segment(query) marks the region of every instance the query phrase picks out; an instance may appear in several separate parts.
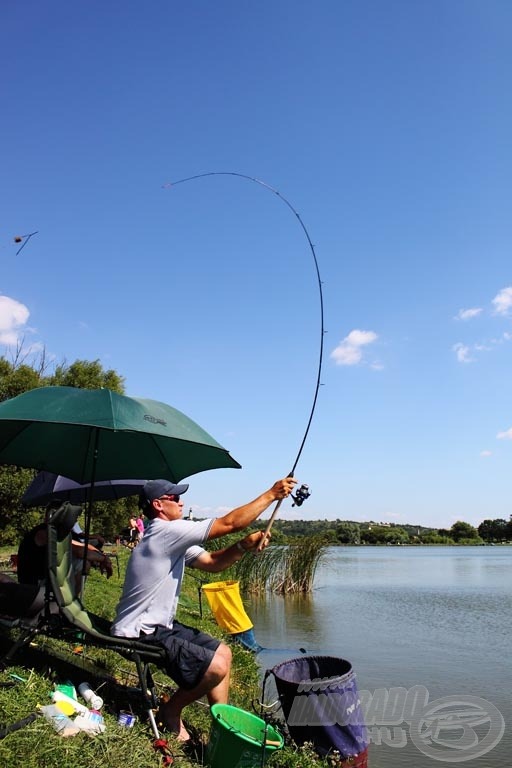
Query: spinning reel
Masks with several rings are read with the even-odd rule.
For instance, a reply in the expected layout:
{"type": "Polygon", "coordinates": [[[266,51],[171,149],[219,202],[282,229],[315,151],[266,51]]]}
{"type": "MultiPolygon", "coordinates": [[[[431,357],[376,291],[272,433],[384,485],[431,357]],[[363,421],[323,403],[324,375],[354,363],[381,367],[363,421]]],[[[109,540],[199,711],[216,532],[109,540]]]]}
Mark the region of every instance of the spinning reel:
{"type": "Polygon", "coordinates": [[[296,491],[295,495],[290,494],[294,501],[293,506],[301,506],[305,500],[306,500],[310,497],[311,493],[309,490],[309,486],[303,483],[296,491]]]}

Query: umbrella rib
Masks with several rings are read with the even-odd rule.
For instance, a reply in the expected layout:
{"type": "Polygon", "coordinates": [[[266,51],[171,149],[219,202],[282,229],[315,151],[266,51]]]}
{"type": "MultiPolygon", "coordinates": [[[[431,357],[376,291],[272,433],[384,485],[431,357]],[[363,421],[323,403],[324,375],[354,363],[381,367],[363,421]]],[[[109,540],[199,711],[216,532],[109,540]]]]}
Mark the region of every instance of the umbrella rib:
{"type": "MultiPolygon", "coordinates": [[[[163,463],[169,466],[169,464],[165,457],[164,453],[161,448],[159,442],[155,440],[154,443],[156,446],[161,459],[163,463]]],[[[168,479],[175,483],[179,482],[182,478],[178,478],[174,473],[172,473],[172,477],[166,478],[168,479]]]]}

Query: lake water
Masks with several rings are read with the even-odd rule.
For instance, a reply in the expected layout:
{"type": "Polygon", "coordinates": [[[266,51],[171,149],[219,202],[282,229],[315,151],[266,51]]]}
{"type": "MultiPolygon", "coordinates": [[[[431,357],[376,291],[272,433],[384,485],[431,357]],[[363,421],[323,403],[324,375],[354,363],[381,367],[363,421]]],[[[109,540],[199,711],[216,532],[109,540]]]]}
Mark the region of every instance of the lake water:
{"type": "MultiPolygon", "coordinates": [[[[248,612],[254,622],[256,640],[267,649],[256,656],[263,672],[280,662],[300,655],[300,647],[312,654],[334,655],[349,660],[357,676],[358,689],[373,697],[375,712],[373,724],[368,723],[371,738],[369,768],[435,768],[435,764],[462,763],[471,768],[512,768],[512,547],[490,547],[401,547],[357,547],[329,548],[318,569],[313,593],[308,597],[279,597],[270,595],[248,600],[248,612]],[[398,687],[408,691],[417,685],[428,691],[422,711],[430,714],[443,703],[428,735],[424,720],[420,735],[407,722],[384,728],[375,697],[398,687]]],[[[272,686],[267,686],[267,702],[273,699],[272,686]]]]}

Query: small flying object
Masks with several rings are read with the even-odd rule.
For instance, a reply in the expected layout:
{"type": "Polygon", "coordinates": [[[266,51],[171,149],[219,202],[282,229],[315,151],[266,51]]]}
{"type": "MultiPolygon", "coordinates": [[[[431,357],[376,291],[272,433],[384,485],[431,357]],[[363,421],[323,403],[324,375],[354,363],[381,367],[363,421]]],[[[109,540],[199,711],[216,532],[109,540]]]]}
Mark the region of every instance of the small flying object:
{"type": "Polygon", "coordinates": [[[15,244],[23,243],[20,247],[16,252],[16,256],[18,255],[32,237],[38,233],[38,231],[35,231],[25,235],[16,235],[13,239],[15,244]]]}

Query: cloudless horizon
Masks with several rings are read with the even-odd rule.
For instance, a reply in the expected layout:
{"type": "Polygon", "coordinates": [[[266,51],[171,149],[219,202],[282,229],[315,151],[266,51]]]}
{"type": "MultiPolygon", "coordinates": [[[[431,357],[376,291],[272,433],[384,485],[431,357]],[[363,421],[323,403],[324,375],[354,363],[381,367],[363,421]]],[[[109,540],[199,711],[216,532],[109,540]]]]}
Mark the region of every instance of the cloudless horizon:
{"type": "Polygon", "coordinates": [[[232,173],[259,179],[279,192],[297,210],[315,246],[323,288],[325,330],[322,381],[312,425],[295,475],[313,493],[300,509],[283,503],[281,518],[371,520],[449,528],[458,519],[477,525],[486,518],[509,518],[512,447],[512,209],[512,91],[511,4],[505,0],[386,0],[281,0],[258,3],[157,0],[150,2],[4,2],[0,11],[3,110],[0,245],[0,353],[8,358],[20,338],[35,357],[43,347],[50,361],[98,360],[124,377],[127,394],[161,400],[181,410],[212,434],[242,465],[242,470],[219,470],[194,476],[184,501],[198,516],[215,515],[255,497],[291,469],[305,430],[314,395],[321,335],[319,294],[312,254],[298,220],[280,198],[259,184],[233,175],[214,175],[177,185],[172,183],[202,173],[232,173]]]}

